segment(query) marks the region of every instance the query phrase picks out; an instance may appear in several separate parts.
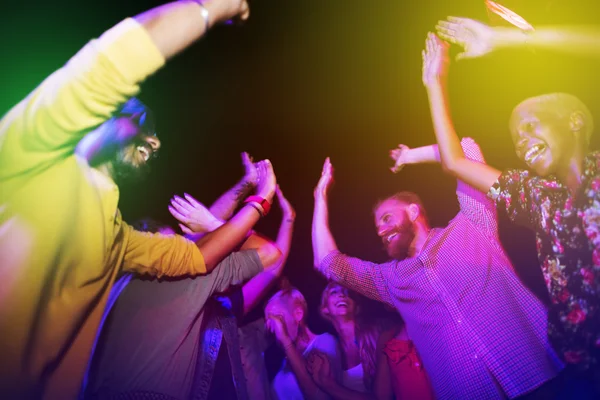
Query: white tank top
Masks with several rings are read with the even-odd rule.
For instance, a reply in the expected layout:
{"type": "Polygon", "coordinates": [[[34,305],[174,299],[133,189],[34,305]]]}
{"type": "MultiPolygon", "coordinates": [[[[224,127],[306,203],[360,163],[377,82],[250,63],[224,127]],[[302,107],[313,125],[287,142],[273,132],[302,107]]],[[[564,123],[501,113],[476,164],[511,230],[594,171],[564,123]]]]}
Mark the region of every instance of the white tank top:
{"type": "Polygon", "coordinates": [[[366,393],[367,391],[365,386],[363,377],[364,373],[362,363],[359,363],[358,365],[343,372],[343,378],[342,382],[344,387],[356,391],[366,393]]]}

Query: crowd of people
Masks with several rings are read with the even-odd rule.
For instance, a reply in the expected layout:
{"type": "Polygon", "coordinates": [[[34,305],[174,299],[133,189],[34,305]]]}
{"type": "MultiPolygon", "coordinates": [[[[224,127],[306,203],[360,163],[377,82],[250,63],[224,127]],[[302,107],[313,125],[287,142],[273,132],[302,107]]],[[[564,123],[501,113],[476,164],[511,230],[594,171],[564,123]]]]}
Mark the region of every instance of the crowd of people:
{"type": "Polygon", "coordinates": [[[599,37],[573,30],[494,28],[472,19],[449,17],[426,36],[421,77],[429,99],[436,144],[412,149],[402,144],[390,151],[394,173],[410,164],[437,163],[457,181],[458,214],[444,227],[431,227],[419,195],[402,190],[374,204],[374,225],[390,260],[382,265],[341,253],[330,230],[328,200],[334,173],[329,157],[315,186],[312,240],[315,267],[328,281],[317,310],[310,310],[304,295],[282,277],[292,242],[296,212],[279,187],[270,160],[255,161],[246,153],[241,154],[245,175],[208,208],[188,194],[173,197],[168,208],[181,229],[181,235],[165,224],[148,219],[127,225],[118,209],[120,179],[142,175],[160,147],[151,110],[135,97],[143,81],[217,24],[250,16],[247,0],[184,0],[166,4],[125,20],[92,41],[5,115],[0,123],[0,397],[10,399],[500,399],[594,399],[600,397],[600,154],[589,150],[594,125],[590,111],[576,96],[556,92],[526,99],[514,108],[509,124],[516,153],[528,168],[500,171],[486,164],[479,146],[470,138],[459,139],[450,116],[446,83],[451,43],[463,49],[459,59],[480,57],[499,48],[523,46],[546,48],[597,56],[599,37]],[[544,305],[518,278],[498,235],[497,208],[536,231],[538,260],[552,302],[544,305]],[[274,241],[254,231],[255,225],[277,202],[282,219],[274,241]],[[330,333],[314,333],[307,321],[309,312],[317,312],[331,326],[330,333]],[[285,358],[274,372],[265,361],[265,352],[276,345],[285,358]],[[384,318],[369,317],[365,297],[382,304],[384,318]],[[262,317],[249,320],[252,311],[262,317]]]}

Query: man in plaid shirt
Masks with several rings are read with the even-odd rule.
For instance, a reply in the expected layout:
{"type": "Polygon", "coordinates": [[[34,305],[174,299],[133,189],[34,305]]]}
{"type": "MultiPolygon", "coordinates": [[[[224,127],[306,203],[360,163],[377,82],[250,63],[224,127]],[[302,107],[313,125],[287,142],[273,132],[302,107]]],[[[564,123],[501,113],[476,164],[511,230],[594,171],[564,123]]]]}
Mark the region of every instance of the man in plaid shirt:
{"type": "MultiPolygon", "coordinates": [[[[532,398],[542,395],[554,385],[540,386],[556,377],[563,365],[549,344],[546,333],[546,312],[544,306],[519,280],[499,241],[495,206],[486,196],[459,180],[456,193],[461,209],[445,228],[429,228],[425,211],[417,195],[403,191],[380,202],[375,209],[375,224],[391,261],[378,264],[347,256],[339,251],[328,225],[327,195],[333,176],[331,162],[327,159],[319,182],[315,190],[315,204],[312,235],[315,265],[326,277],[373,299],[393,306],[403,317],[408,331],[423,361],[436,396],[441,399],[487,399],[514,398],[531,392],[532,398]]],[[[480,149],[472,139],[464,139],[462,145],[466,155],[479,162],[484,162],[480,149]]],[[[436,146],[412,150],[415,156],[422,157],[422,161],[440,160],[436,146]]]]}

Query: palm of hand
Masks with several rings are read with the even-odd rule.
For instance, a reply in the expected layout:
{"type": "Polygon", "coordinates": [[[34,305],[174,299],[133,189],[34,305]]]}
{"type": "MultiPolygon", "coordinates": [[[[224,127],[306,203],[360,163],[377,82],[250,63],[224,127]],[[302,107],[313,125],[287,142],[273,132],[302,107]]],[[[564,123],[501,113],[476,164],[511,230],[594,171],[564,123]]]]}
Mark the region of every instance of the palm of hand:
{"type": "Polygon", "coordinates": [[[276,176],[275,176],[272,165],[269,160],[264,160],[257,163],[256,166],[258,179],[257,188],[257,192],[259,195],[263,195],[263,197],[272,197],[275,192],[277,184],[276,176]]]}
{"type": "Polygon", "coordinates": [[[329,158],[327,158],[324,164],[321,177],[319,180],[314,192],[315,198],[322,198],[326,197],[329,189],[333,180],[333,167],[331,163],[329,158]]]}
{"type": "Polygon", "coordinates": [[[295,210],[287,199],[283,194],[278,184],[276,191],[277,198],[283,214],[284,215],[289,218],[294,218],[296,215],[295,210]]]}
{"type": "Polygon", "coordinates": [[[182,229],[185,233],[203,233],[210,232],[214,227],[215,223],[217,220],[209,210],[192,196],[185,194],[185,199],[178,196],[174,196],[169,207],[170,213],[184,225],[180,225],[182,229]]]}
{"type": "Polygon", "coordinates": [[[426,86],[437,81],[441,78],[445,77],[448,63],[448,47],[446,43],[440,40],[437,36],[432,33],[429,33],[426,40],[426,47],[422,54],[423,60],[423,82],[426,86]]]}
{"type": "Polygon", "coordinates": [[[256,186],[258,182],[258,173],[256,165],[253,161],[253,159],[248,153],[244,152],[242,155],[242,163],[244,167],[245,171],[244,180],[247,183],[253,185],[251,186],[256,186]]]}
{"type": "Polygon", "coordinates": [[[486,25],[472,19],[464,18],[449,17],[448,21],[440,21],[436,27],[439,37],[451,43],[461,46],[464,51],[457,55],[457,59],[479,57],[485,55],[493,50],[493,41],[494,33],[492,29],[486,25]]]}
{"type": "Polygon", "coordinates": [[[269,331],[271,331],[279,342],[284,342],[288,337],[287,331],[285,326],[283,322],[283,317],[279,316],[270,316],[267,320],[267,327],[269,331]]]}
{"type": "Polygon", "coordinates": [[[463,30],[456,39],[456,43],[462,47],[463,47],[464,51],[458,58],[473,58],[482,56],[488,53],[492,50],[491,39],[491,34],[486,31],[484,26],[479,27],[477,24],[471,27],[464,27],[463,30]]]}
{"type": "Polygon", "coordinates": [[[391,170],[392,172],[396,173],[400,171],[404,166],[404,165],[408,163],[407,154],[410,149],[408,146],[401,144],[397,148],[390,151],[390,156],[395,163],[391,170]]]}

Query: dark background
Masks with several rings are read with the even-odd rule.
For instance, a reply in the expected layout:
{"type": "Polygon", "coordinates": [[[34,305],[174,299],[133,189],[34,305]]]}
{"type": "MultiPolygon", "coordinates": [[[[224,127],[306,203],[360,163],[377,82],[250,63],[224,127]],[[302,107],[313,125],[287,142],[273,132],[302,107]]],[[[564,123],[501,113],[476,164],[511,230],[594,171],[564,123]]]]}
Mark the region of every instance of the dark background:
{"type": "MultiPolygon", "coordinates": [[[[286,275],[306,296],[313,311],[309,322],[319,331],[326,328],[315,311],[324,282],[313,269],[310,231],[313,203],[312,192],[325,157],[330,156],[335,168],[336,183],[330,198],[331,227],[341,251],[372,261],[385,261],[385,255],[375,231],[371,210],[376,201],[399,190],[412,190],[421,195],[433,225],[445,225],[457,211],[453,180],[443,175],[438,166],[410,166],[396,176],[389,172],[388,150],[401,143],[414,147],[434,142],[425,91],[421,83],[421,52],[427,31],[448,15],[461,15],[489,21],[482,0],[363,1],[349,0],[259,0],[251,2],[252,16],[244,26],[220,26],[145,83],[140,98],[153,109],[157,117],[162,148],[149,179],[134,186],[121,187],[121,209],[127,221],[149,216],[176,226],[166,207],[172,195],[188,192],[208,205],[243,176],[239,153],[247,150],[257,159],[268,158],[273,162],[280,186],[297,210],[297,224],[286,275]]],[[[551,91],[566,91],[580,96],[596,116],[600,110],[595,71],[598,63],[587,59],[526,50],[502,51],[482,59],[453,63],[450,72],[451,105],[458,134],[475,138],[480,144],[489,163],[500,168],[519,166],[508,133],[507,123],[511,109],[525,97],[551,91]]],[[[8,3],[0,25],[0,42],[2,90],[0,109],[4,113],[88,41],[124,18],[161,4],[155,1],[118,1],[88,2],[31,0],[8,3]]],[[[508,0],[503,2],[534,24],[596,23],[597,7],[593,1],[542,1],[508,0]]],[[[501,215],[501,236],[521,278],[544,299],[544,293],[531,232],[508,224],[501,215]]],[[[275,210],[257,229],[275,238],[281,215],[275,210]]]]}

